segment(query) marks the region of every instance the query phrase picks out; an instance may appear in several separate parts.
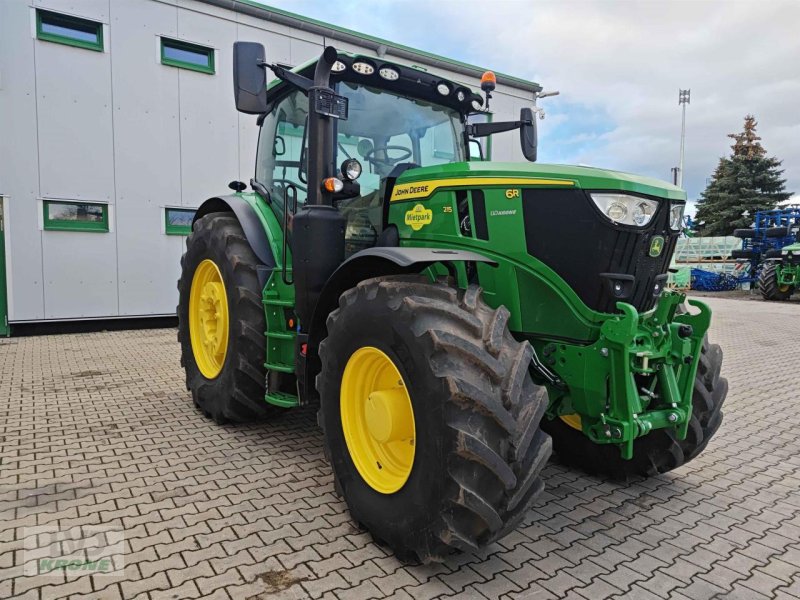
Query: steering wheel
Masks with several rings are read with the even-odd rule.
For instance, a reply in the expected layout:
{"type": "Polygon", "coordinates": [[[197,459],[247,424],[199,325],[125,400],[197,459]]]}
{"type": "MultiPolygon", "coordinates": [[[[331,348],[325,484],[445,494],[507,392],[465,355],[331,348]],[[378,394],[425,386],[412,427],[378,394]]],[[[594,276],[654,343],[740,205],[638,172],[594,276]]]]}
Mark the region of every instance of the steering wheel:
{"type": "Polygon", "coordinates": [[[412,156],[413,151],[405,147],[397,145],[387,145],[382,147],[374,147],[367,151],[362,155],[363,159],[373,164],[381,163],[389,166],[393,166],[403,160],[412,156]],[[397,157],[374,158],[374,153],[378,151],[383,151],[387,153],[390,150],[395,150],[403,153],[397,157]]]}

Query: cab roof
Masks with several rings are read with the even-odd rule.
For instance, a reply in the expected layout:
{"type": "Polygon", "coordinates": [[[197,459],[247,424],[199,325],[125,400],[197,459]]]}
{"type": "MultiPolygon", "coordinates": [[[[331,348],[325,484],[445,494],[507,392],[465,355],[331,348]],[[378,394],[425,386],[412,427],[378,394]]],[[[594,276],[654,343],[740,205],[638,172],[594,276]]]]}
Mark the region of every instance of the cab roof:
{"type": "MultiPolygon", "coordinates": [[[[345,81],[387,90],[402,95],[422,99],[454,109],[463,114],[467,114],[481,109],[484,101],[482,96],[466,86],[426,71],[418,67],[406,65],[393,61],[344,52],[338,52],[338,59],[335,66],[339,69],[331,72],[331,86],[340,81],[345,81]],[[387,79],[381,73],[389,69],[397,74],[396,79],[387,79]],[[359,66],[360,72],[352,68],[354,64],[359,66]],[[366,69],[362,65],[369,65],[366,69]]],[[[314,58],[291,69],[291,71],[312,79],[319,58],[314,58]]],[[[269,83],[267,91],[278,97],[286,87],[292,87],[290,83],[276,78],[269,83]]]]}

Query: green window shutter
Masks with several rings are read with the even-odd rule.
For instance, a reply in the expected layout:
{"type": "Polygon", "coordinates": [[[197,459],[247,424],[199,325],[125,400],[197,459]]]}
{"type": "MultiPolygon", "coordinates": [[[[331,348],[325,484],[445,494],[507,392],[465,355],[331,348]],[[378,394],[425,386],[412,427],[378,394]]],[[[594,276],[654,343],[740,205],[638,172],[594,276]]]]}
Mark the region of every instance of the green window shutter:
{"type": "Polygon", "coordinates": [[[196,71],[208,74],[215,74],[215,54],[214,49],[196,44],[162,37],[161,40],[161,63],[165,65],[196,71]]]}
{"type": "Polygon", "coordinates": [[[102,23],[69,15],[38,9],[36,9],[36,29],[37,39],[45,41],[53,42],[101,52],[104,50],[103,27],[102,23]]]}
{"type": "Polygon", "coordinates": [[[167,207],[164,209],[165,227],[165,233],[168,235],[189,235],[192,230],[192,223],[196,210],[181,208],[167,207]]]}
{"type": "Polygon", "coordinates": [[[108,204],[73,201],[45,200],[43,204],[43,224],[45,230],[68,231],[109,232],[109,211],[108,204]]]}

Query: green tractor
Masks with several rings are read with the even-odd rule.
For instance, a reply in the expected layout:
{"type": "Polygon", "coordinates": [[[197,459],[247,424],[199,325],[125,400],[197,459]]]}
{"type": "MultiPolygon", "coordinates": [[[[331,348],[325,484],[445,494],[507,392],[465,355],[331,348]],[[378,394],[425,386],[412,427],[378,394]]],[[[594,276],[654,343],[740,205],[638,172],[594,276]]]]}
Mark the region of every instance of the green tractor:
{"type": "Polygon", "coordinates": [[[800,280],[800,231],[798,231],[795,243],[786,246],[781,249],[769,251],[759,273],[758,282],[758,289],[764,299],[772,301],[781,301],[788,300],[797,290],[800,280]]]}
{"type": "Polygon", "coordinates": [[[670,471],[699,455],[719,427],[728,383],[720,375],[722,351],[705,338],[711,315],[707,305],[664,289],[685,206],[685,192],[664,182],[593,168],[536,164],[537,135],[533,109],[523,109],[518,121],[490,122],[484,118],[495,79],[488,72],[482,83],[483,95],[418,68],[326,48],[318,59],[290,70],[267,62],[262,45],[238,41],[234,48],[234,93],[238,111],[258,116],[260,135],[251,192],[241,181],[229,184],[235,193],[208,199],[196,212],[179,279],[179,335],[187,386],[199,410],[219,423],[266,419],[292,407],[315,406],[338,493],[344,498],[354,519],[404,560],[440,560],[454,550],[477,550],[515,529],[543,488],[541,472],[554,449],[562,461],[593,474],[620,478],[652,476],[670,471]],[[482,161],[478,139],[517,130],[526,163],[482,161]],[[266,66],[278,79],[266,86],[266,66]]]}

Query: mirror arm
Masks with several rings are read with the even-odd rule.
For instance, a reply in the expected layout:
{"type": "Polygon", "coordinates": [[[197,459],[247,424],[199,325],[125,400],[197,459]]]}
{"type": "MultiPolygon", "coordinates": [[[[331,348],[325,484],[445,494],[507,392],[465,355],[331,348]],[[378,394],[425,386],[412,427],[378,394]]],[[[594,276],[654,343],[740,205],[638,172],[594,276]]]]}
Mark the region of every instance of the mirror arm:
{"type": "Polygon", "coordinates": [[[273,71],[278,78],[294,86],[307,94],[309,90],[314,84],[312,80],[289,70],[276,64],[270,65],[261,62],[259,66],[268,67],[273,71]]]}
{"type": "Polygon", "coordinates": [[[474,138],[487,136],[493,134],[514,130],[526,125],[530,124],[530,121],[506,121],[508,122],[482,123],[468,124],[465,128],[467,135],[474,138]]]}

